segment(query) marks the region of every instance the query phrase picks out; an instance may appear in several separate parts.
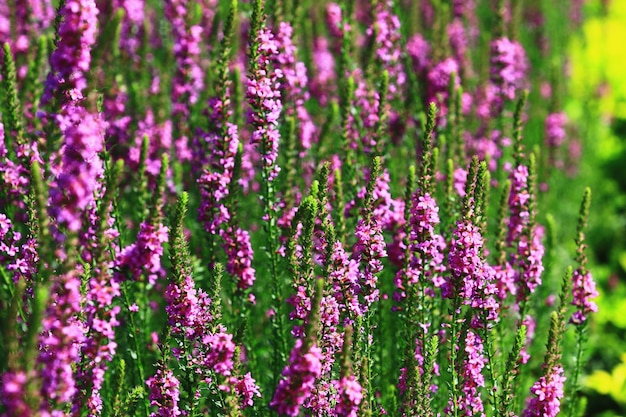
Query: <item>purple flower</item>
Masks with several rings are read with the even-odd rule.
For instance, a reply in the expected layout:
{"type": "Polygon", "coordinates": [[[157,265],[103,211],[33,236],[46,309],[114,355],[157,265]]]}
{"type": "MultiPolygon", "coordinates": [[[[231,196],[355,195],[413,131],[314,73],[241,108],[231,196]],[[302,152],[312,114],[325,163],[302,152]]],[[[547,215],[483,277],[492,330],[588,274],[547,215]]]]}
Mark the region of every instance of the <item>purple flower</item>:
{"type": "Polygon", "coordinates": [[[254,256],[249,233],[238,226],[231,215],[226,203],[232,185],[235,162],[239,144],[239,139],[237,126],[227,121],[230,115],[230,111],[219,98],[208,101],[213,110],[208,120],[213,127],[212,133],[203,134],[202,143],[196,146],[197,154],[195,160],[204,169],[197,182],[201,188],[201,203],[198,216],[199,220],[203,221],[205,230],[212,235],[219,235],[223,241],[222,245],[227,255],[226,271],[237,279],[238,288],[245,289],[251,287],[255,281],[256,273],[251,265],[254,256]],[[220,134],[225,122],[225,134],[220,134]],[[205,156],[210,154],[211,158],[205,156]]]}
{"type": "Polygon", "coordinates": [[[333,55],[329,49],[328,39],[320,36],[314,40],[313,51],[313,59],[316,64],[313,70],[313,74],[310,85],[311,94],[315,97],[322,106],[327,105],[329,100],[332,95],[334,84],[336,77],[335,64],[335,60],[333,55]]]}
{"type": "MultiPolygon", "coordinates": [[[[25,209],[25,205],[22,197],[29,193],[30,183],[30,166],[32,162],[37,161],[41,164],[44,164],[39,154],[36,142],[21,145],[13,143],[13,150],[19,160],[17,163],[9,157],[9,151],[6,147],[4,125],[0,122],[0,185],[3,189],[6,199],[0,202],[9,205],[14,205],[21,209],[25,209]]],[[[22,220],[27,220],[25,215],[22,220]]],[[[6,132],[10,135],[12,133],[6,132]]]]}
{"type": "Polygon", "coordinates": [[[12,372],[14,371],[7,371],[2,375],[0,387],[0,403],[5,407],[6,416],[30,416],[33,414],[26,400],[27,396],[27,390],[28,376],[22,371],[12,372]]]}
{"type": "Polygon", "coordinates": [[[415,34],[407,41],[406,49],[408,54],[411,58],[413,64],[413,68],[417,74],[420,74],[426,70],[430,65],[430,56],[431,48],[427,41],[419,34],[415,34]]]}
{"type": "Polygon", "coordinates": [[[50,211],[59,223],[65,226],[72,232],[78,232],[83,226],[86,208],[94,202],[94,194],[100,186],[99,181],[104,175],[104,165],[97,154],[103,150],[104,134],[105,125],[98,115],[91,114],[81,107],[68,103],[57,116],[57,121],[65,139],[61,152],[62,156],[62,163],[59,174],[50,191],[50,211]]]}
{"type": "Polygon", "coordinates": [[[542,283],[541,276],[544,270],[542,261],[545,250],[542,241],[544,233],[544,227],[537,225],[529,231],[531,234],[530,239],[525,235],[521,236],[518,245],[518,249],[514,259],[519,269],[516,279],[518,287],[517,293],[519,301],[530,294],[542,283]]]}
{"type": "Polygon", "coordinates": [[[298,127],[301,150],[300,157],[304,157],[306,154],[305,150],[309,149],[313,140],[317,130],[304,104],[310,99],[307,87],[309,83],[306,66],[300,61],[296,61],[296,48],[293,42],[293,28],[289,23],[281,22],[275,39],[278,47],[278,54],[274,55],[275,63],[275,68],[279,69],[283,72],[282,95],[284,103],[294,103],[286,108],[284,113],[288,116],[295,116],[298,121],[298,127]]]}
{"type": "Polygon", "coordinates": [[[274,409],[280,414],[295,417],[299,415],[300,408],[306,399],[310,396],[316,380],[321,373],[322,367],[321,361],[323,357],[320,349],[314,345],[305,352],[302,339],[297,339],[294,348],[292,349],[288,365],[284,369],[282,373],[284,378],[280,381],[273,398],[269,406],[274,409]]]}
{"type": "Polygon", "coordinates": [[[392,11],[392,6],[391,2],[384,0],[377,3],[375,14],[375,21],[367,28],[366,32],[367,36],[374,37],[374,42],[376,55],[382,65],[382,68],[388,71],[390,80],[389,87],[389,94],[392,99],[401,90],[406,80],[406,75],[403,70],[400,60],[401,56],[400,39],[400,22],[398,18],[392,11]]]}
{"type": "Polygon", "coordinates": [[[84,323],[86,330],[85,339],[81,348],[82,359],[76,370],[76,378],[79,390],[78,395],[74,397],[72,412],[79,414],[84,401],[84,395],[90,393],[87,403],[87,408],[92,415],[100,415],[103,405],[100,394],[108,364],[113,358],[117,349],[117,344],[115,340],[115,328],[120,324],[116,317],[120,311],[120,306],[113,306],[114,299],[120,296],[120,283],[107,272],[110,265],[104,265],[107,271],[96,270],[97,274],[89,280],[83,309],[84,323]]]}
{"type": "Polygon", "coordinates": [[[176,72],[173,79],[172,88],[173,115],[185,117],[189,116],[189,106],[197,102],[198,94],[203,88],[203,74],[198,64],[200,49],[200,39],[203,29],[199,26],[187,27],[188,11],[189,6],[187,0],[166,0],[164,6],[164,13],[170,23],[174,42],[173,48],[176,65],[176,72]]]}
{"type": "Polygon", "coordinates": [[[448,262],[451,275],[442,287],[442,293],[445,298],[461,297],[462,303],[481,310],[485,316],[487,323],[473,321],[472,327],[488,325],[498,320],[499,305],[494,296],[497,292],[497,288],[494,283],[495,273],[493,269],[484,259],[482,254],[484,241],[479,228],[467,220],[462,220],[457,223],[453,236],[448,257],[448,262]]]}
{"type": "Polygon", "coordinates": [[[180,385],[179,381],[174,375],[171,370],[167,369],[164,365],[160,364],[155,375],[146,381],[150,391],[149,395],[150,405],[157,407],[157,411],[150,414],[150,417],[174,417],[183,415],[179,407],[180,393],[179,389],[180,385]]]}
{"type": "Polygon", "coordinates": [[[364,313],[360,304],[358,296],[359,290],[358,280],[359,278],[359,264],[357,260],[351,259],[345,251],[340,241],[333,243],[333,249],[330,261],[331,265],[330,268],[329,281],[333,284],[334,295],[340,304],[342,312],[348,314],[349,318],[345,324],[351,324],[352,320],[360,316],[364,313]]]}
{"type": "Polygon", "coordinates": [[[165,298],[167,303],[166,310],[172,334],[180,339],[186,339],[188,343],[182,345],[189,346],[187,351],[181,348],[174,349],[174,355],[178,358],[186,357],[194,371],[210,379],[212,373],[217,373],[223,376],[230,376],[234,366],[234,357],[235,347],[232,334],[227,333],[226,328],[220,324],[215,323],[210,311],[210,305],[211,301],[206,293],[200,289],[196,289],[194,279],[188,275],[182,283],[171,282],[166,289],[165,298]]]}
{"type": "Polygon", "coordinates": [[[278,155],[278,148],[280,137],[280,133],[278,129],[278,120],[282,110],[282,105],[279,80],[283,77],[282,71],[272,67],[271,63],[277,58],[278,46],[271,31],[263,28],[257,35],[257,49],[256,53],[258,58],[248,79],[246,96],[252,110],[248,114],[249,122],[255,127],[249,143],[260,145],[260,150],[263,168],[267,173],[267,181],[273,181],[281,170],[276,163],[278,155]]]}
{"type": "Polygon", "coordinates": [[[518,240],[527,226],[530,218],[530,214],[528,210],[528,203],[531,197],[528,188],[528,178],[529,174],[528,169],[525,165],[520,164],[510,173],[509,178],[511,181],[511,190],[509,196],[508,202],[510,214],[507,231],[507,244],[511,245],[518,240]]]}
{"type": "Polygon", "coordinates": [[[78,320],[81,313],[81,293],[80,266],[63,275],[52,278],[53,282],[50,292],[50,298],[42,322],[42,330],[39,336],[40,351],[37,360],[40,369],[41,385],[41,396],[49,401],[42,403],[43,410],[64,410],[71,399],[77,392],[73,368],[80,359],[80,347],[84,341],[85,335],[84,325],[78,320]]]}
{"type": "Polygon", "coordinates": [[[339,323],[341,310],[338,301],[334,295],[327,295],[322,298],[320,307],[320,320],[321,328],[318,334],[318,345],[322,352],[322,360],[321,358],[322,369],[318,381],[313,389],[309,398],[304,402],[303,406],[313,415],[333,415],[333,407],[337,400],[337,394],[336,389],[330,381],[336,354],[343,348],[344,337],[342,332],[338,331],[337,326],[339,323]]]}
{"type": "MultiPolygon", "coordinates": [[[[415,285],[422,279],[426,284],[438,288],[442,286],[444,282],[441,274],[445,271],[444,260],[445,240],[441,235],[436,233],[435,229],[440,221],[438,213],[439,209],[434,199],[427,193],[418,191],[413,194],[411,201],[409,240],[409,249],[410,257],[406,271],[400,270],[395,279],[396,286],[400,291],[395,297],[401,299],[405,297],[404,290],[410,285],[415,285]]],[[[429,296],[434,295],[431,288],[429,296]]]]}
{"type": "Polygon", "coordinates": [[[534,396],[528,402],[523,414],[524,417],[556,417],[560,410],[560,402],[564,395],[564,385],[565,379],[563,368],[559,365],[555,365],[550,368],[548,372],[543,376],[531,387],[530,391],[534,396]]]}
{"type": "Polygon", "coordinates": [[[248,232],[238,227],[229,226],[220,233],[224,242],[223,246],[227,256],[226,271],[237,279],[237,287],[241,289],[245,289],[249,288],[253,285],[256,278],[256,272],[252,265],[254,254],[252,247],[250,235],[248,232]]]}
{"type": "Polygon", "coordinates": [[[507,243],[509,247],[516,247],[516,253],[513,254],[511,264],[516,270],[515,281],[517,285],[516,293],[518,302],[526,298],[541,284],[541,275],[544,269],[542,261],[545,250],[542,241],[544,230],[542,226],[530,224],[531,214],[529,205],[531,197],[528,184],[529,178],[528,168],[521,163],[510,173],[511,189],[508,202],[510,213],[507,235],[507,243]]]}
{"type": "Polygon", "coordinates": [[[236,395],[240,397],[240,404],[242,408],[245,408],[254,405],[254,397],[261,397],[261,394],[255,380],[254,380],[249,372],[242,377],[228,377],[227,381],[229,385],[221,386],[220,389],[229,390],[231,386],[236,395]]]}
{"type": "Polygon", "coordinates": [[[342,24],[343,19],[342,15],[342,11],[340,5],[336,3],[332,2],[326,6],[326,24],[330,35],[334,37],[339,39],[343,38],[343,34],[346,29],[342,24]]]}
{"type": "Polygon", "coordinates": [[[357,417],[360,404],[363,398],[362,387],[353,375],[343,377],[338,381],[333,381],[338,393],[338,399],[335,410],[336,415],[342,417],[357,417]]]}
{"type": "Polygon", "coordinates": [[[77,94],[81,96],[87,86],[86,73],[90,70],[91,56],[91,47],[95,44],[97,29],[97,20],[98,10],[94,0],[67,0],[59,14],[63,16],[58,34],[59,41],[57,46],[50,58],[50,71],[47,78],[44,93],[41,99],[41,106],[45,106],[55,97],[60,100],[61,106],[74,101],[73,95],[77,94]]]}
{"type": "Polygon", "coordinates": [[[169,153],[173,147],[172,129],[173,129],[171,120],[167,120],[160,124],[156,123],[154,113],[149,109],[146,114],[144,119],[138,122],[138,128],[134,136],[134,141],[127,155],[124,155],[130,167],[134,169],[138,168],[141,154],[142,142],[146,136],[150,139],[146,161],[146,172],[152,183],[153,184],[159,174],[161,166],[161,158],[163,153],[169,153]]]}
{"type": "Polygon", "coordinates": [[[145,16],[145,0],[118,0],[118,6],[125,10],[124,19],[122,23],[120,39],[120,48],[130,55],[134,61],[140,59],[136,52],[140,45],[140,41],[143,35],[143,28],[142,28],[145,16]]]}
{"type": "Polygon", "coordinates": [[[0,259],[3,263],[7,262],[16,256],[18,252],[18,242],[21,237],[21,233],[13,231],[13,223],[4,213],[0,213],[0,259]]]}
{"type": "Polygon", "coordinates": [[[456,90],[460,85],[461,82],[458,62],[453,58],[448,58],[436,64],[428,73],[427,78],[428,82],[426,92],[426,104],[435,103],[440,110],[438,114],[440,121],[446,120],[444,118],[448,111],[447,103],[449,98],[451,80],[454,74],[455,79],[453,88],[456,90]]]}
{"type": "Polygon", "coordinates": [[[598,311],[598,305],[591,299],[598,297],[599,293],[596,289],[596,285],[590,272],[584,272],[578,267],[573,274],[573,299],[572,303],[577,309],[573,314],[570,320],[571,323],[579,325],[585,322],[589,314],[598,311]]]}
{"type": "Polygon", "coordinates": [[[223,326],[219,325],[215,333],[209,333],[204,335],[200,341],[207,351],[201,352],[201,365],[207,369],[212,370],[219,374],[226,376],[230,375],[234,365],[233,359],[236,346],[233,341],[233,335],[226,332],[226,330],[223,326]]]}
{"type": "Polygon", "coordinates": [[[467,75],[469,69],[467,57],[468,39],[467,32],[462,19],[456,17],[447,27],[447,32],[451,49],[455,59],[459,64],[460,69],[467,75]]]}
{"type": "Polygon", "coordinates": [[[7,41],[11,46],[11,51],[16,54],[22,54],[27,52],[29,48],[32,35],[35,33],[41,33],[46,31],[54,18],[54,10],[50,0],[25,0],[13,3],[4,1],[0,7],[0,41],[3,45],[7,41]],[[10,10],[10,5],[12,5],[13,10],[10,10]],[[13,21],[13,26],[11,23],[11,18],[13,21]]]}
{"type": "Polygon", "coordinates": [[[508,294],[515,295],[517,291],[515,285],[515,280],[517,273],[511,264],[507,261],[505,261],[504,265],[498,265],[494,266],[494,272],[495,274],[494,279],[496,284],[497,290],[497,294],[500,301],[504,301],[508,294]]]}
{"type": "Polygon", "coordinates": [[[485,381],[482,372],[487,363],[487,359],[483,356],[483,348],[482,339],[471,330],[466,334],[465,345],[465,355],[461,371],[462,382],[461,387],[462,395],[461,395],[459,407],[464,416],[471,417],[478,416],[485,417],[483,402],[480,395],[480,389],[485,386],[485,381]]]}
{"type": "Polygon", "coordinates": [[[164,271],[161,265],[161,258],[164,252],[163,244],[168,241],[168,228],[160,224],[154,225],[143,221],[140,226],[140,230],[137,236],[136,242],[123,249],[116,260],[116,266],[121,269],[127,269],[131,279],[138,280],[144,272],[147,273],[147,278],[149,283],[154,284],[160,276],[163,276],[164,271]]]}
{"type": "Polygon", "coordinates": [[[568,120],[567,115],[561,111],[556,113],[552,113],[547,116],[545,120],[545,142],[547,146],[552,147],[558,147],[562,145],[566,138],[566,130],[565,130],[568,120]]]}
{"type": "Polygon", "coordinates": [[[496,87],[499,98],[496,101],[496,107],[501,108],[503,100],[513,100],[519,90],[525,86],[526,82],[526,74],[528,70],[528,62],[524,48],[517,41],[512,41],[505,37],[492,41],[491,46],[491,83],[496,87]]]}
{"type": "Polygon", "coordinates": [[[360,310],[364,313],[368,311],[370,306],[379,299],[379,290],[377,286],[378,279],[377,274],[382,271],[383,267],[381,259],[387,256],[386,248],[379,221],[373,215],[370,220],[360,219],[357,224],[355,234],[357,241],[354,246],[353,255],[360,265],[360,271],[358,277],[358,283],[360,287],[360,293],[363,299],[360,310]]]}
{"type": "Polygon", "coordinates": [[[171,327],[172,334],[176,335],[179,334],[186,338],[193,339],[201,336],[205,333],[205,329],[210,323],[212,318],[209,312],[210,299],[204,291],[200,290],[196,290],[194,281],[192,277],[187,276],[182,284],[171,282],[165,291],[166,309],[168,316],[168,322],[171,327]]]}

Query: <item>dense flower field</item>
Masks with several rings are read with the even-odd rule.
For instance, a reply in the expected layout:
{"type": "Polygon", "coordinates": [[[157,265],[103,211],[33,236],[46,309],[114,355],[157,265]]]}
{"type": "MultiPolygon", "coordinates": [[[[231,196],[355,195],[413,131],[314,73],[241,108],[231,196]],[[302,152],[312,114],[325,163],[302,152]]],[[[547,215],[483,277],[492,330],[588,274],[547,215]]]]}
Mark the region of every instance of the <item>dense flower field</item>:
{"type": "Polygon", "coordinates": [[[587,404],[581,385],[590,318],[598,310],[596,286],[589,265],[585,238],[592,191],[554,203],[550,179],[557,174],[575,182],[583,149],[563,108],[567,60],[562,47],[581,24],[581,1],[556,1],[548,8],[513,0],[347,0],[342,2],[181,0],[33,0],[0,3],[0,39],[4,43],[2,57],[0,150],[0,414],[8,416],[242,416],[246,415],[327,416],[581,416],[587,404]],[[580,207],[577,216],[559,217],[561,204],[580,207]]]}

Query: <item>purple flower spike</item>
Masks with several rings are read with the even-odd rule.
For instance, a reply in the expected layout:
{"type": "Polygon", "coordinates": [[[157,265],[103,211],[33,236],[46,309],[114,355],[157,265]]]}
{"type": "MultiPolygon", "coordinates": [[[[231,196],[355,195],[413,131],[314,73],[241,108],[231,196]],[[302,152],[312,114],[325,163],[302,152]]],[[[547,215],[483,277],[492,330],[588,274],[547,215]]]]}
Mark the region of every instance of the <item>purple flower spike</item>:
{"type": "Polygon", "coordinates": [[[471,417],[477,416],[485,417],[484,405],[480,395],[480,389],[485,386],[485,381],[482,372],[487,363],[487,359],[483,356],[483,348],[482,339],[472,331],[468,331],[465,342],[465,359],[462,366],[461,376],[463,380],[461,389],[463,393],[460,399],[460,409],[464,416],[471,417]]]}
{"type": "Polygon", "coordinates": [[[65,142],[61,150],[62,158],[62,165],[60,173],[50,192],[50,211],[60,224],[65,225],[71,232],[77,232],[81,229],[86,208],[94,202],[94,193],[99,187],[99,181],[102,177],[104,172],[103,164],[98,155],[103,148],[105,124],[98,115],[93,115],[81,107],[70,104],[63,108],[57,119],[60,128],[65,138],[65,142]]]}
{"type": "MultiPolygon", "coordinates": [[[[254,380],[249,372],[244,375],[245,376],[239,378],[235,377],[229,377],[227,380],[230,386],[240,398],[242,407],[245,408],[254,405],[254,397],[261,397],[261,394],[255,380],[254,380]]],[[[225,391],[229,389],[228,386],[222,386],[219,388],[225,391]]]]}
{"type": "Polygon", "coordinates": [[[547,116],[545,120],[545,142],[547,146],[552,147],[558,147],[562,145],[566,138],[566,130],[565,130],[568,120],[567,115],[561,111],[556,113],[552,113],[547,116]]]}
{"type": "Polygon", "coordinates": [[[571,323],[579,325],[585,322],[589,314],[598,311],[598,305],[591,299],[598,297],[599,293],[596,289],[596,285],[590,272],[583,273],[578,267],[573,274],[573,299],[572,304],[578,309],[573,314],[570,320],[571,323]]]}
{"type": "Polygon", "coordinates": [[[448,111],[447,103],[450,90],[450,82],[454,73],[455,79],[454,89],[457,89],[461,84],[458,62],[452,58],[447,58],[436,65],[429,71],[427,76],[428,82],[427,86],[426,99],[427,104],[435,103],[439,109],[439,120],[443,121],[448,111]]]}
{"type": "Polygon", "coordinates": [[[80,353],[79,348],[84,341],[85,333],[84,325],[79,322],[78,316],[81,312],[80,272],[77,268],[62,276],[53,278],[54,283],[50,291],[51,296],[42,323],[42,331],[39,337],[40,351],[37,361],[40,367],[41,385],[41,393],[42,397],[50,400],[41,405],[45,411],[56,410],[63,410],[77,392],[74,376],[73,366],[80,361],[80,353]]]}
{"type": "Polygon", "coordinates": [[[360,286],[360,293],[363,298],[360,310],[364,313],[368,311],[370,306],[379,299],[378,279],[377,274],[382,271],[383,267],[381,259],[387,256],[386,248],[379,221],[373,215],[369,222],[361,218],[356,227],[355,235],[357,239],[354,249],[354,255],[356,260],[360,263],[361,269],[358,276],[358,282],[360,286]]]}
{"type": "Polygon", "coordinates": [[[229,227],[222,231],[221,235],[224,241],[223,246],[227,255],[226,271],[230,274],[237,278],[237,287],[241,289],[245,289],[249,288],[253,285],[256,278],[256,272],[252,265],[254,254],[250,238],[250,234],[246,231],[238,227],[229,227]]]}
{"type": "Polygon", "coordinates": [[[161,365],[154,376],[145,381],[150,390],[149,396],[150,406],[157,406],[157,411],[150,414],[150,417],[172,417],[181,416],[182,413],[178,405],[180,398],[180,393],[179,388],[180,384],[179,380],[175,377],[171,370],[165,368],[161,365]]]}
{"type": "Polygon", "coordinates": [[[6,416],[30,416],[34,414],[26,401],[27,395],[27,385],[28,379],[26,374],[22,371],[14,372],[10,371],[3,373],[0,385],[0,402],[5,408],[6,416]]]}
{"type": "Polygon", "coordinates": [[[401,56],[400,39],[400,20],[392,11],[393,6],[388,0],[377,2],[375,14],[375,20],[372,26],[368,27],[366,34],[374,38],[376,54],[384,69],[388,71],[390,80],[389,87],[389,94],[392,98],[401,91],[406,81],[406,75],[403,70],[400,60],[401,56]]]}
{"type": "Polygon", "coordinates": [[[322,367],[321,361],[323,357],[321,350],[315,345],[311,346],[307,352],[303,352],[303,343],[302,339],[297,339],[294,347],[291,352],[289,363],[282,372],[284,378],[280,381],[273,398],[269,406],[274,409],[280,414],[294,417],[299,416],[300,408],[306,399],[310,396],[316,380],[321,373],[322,367]]]}
{"type": "Polygon", "coordinates": [[[495,107],[501,110],[504,100],[513,100],[519,90],[525,87],[526,83],[526,76],[529,66],[524,48],[517,42],[504,37],[491,42],[491,83],[496,89],[495,107]]]}
{"type": "Polygon", "coordinates": [[[271,182],[276,178],[280,170],[276,162],[278,155],[278,148],[280,137],[280,133],[278,129],[278,120],[283,107],[281,99],[279,80],[283,77],[282,70],[272,68],[272,62],[277,59],[278,47],[273,35],[269,29],[263,29],[258,34],[258,59],[253,73],[248,80],[246,96],[252,111],[248,114],[249,122],[255,127],[250,140],[251,144],[259,144],[260,148],[263,168],[267,171],[267,180],[271,182]]]}
{"type": "Polygon", "coordinates": [[[451,276],[444,284],[442,288],[443,296],[449,298],[459,297],[463,300],[463,304],[482,310],[488,323],[473,323],[473,327],[487,325],[498,320],[499,303],[495,300],[495,296],[498,290],[494,283],[495,271],[483,258],[482,251],[484,241],[479,228],[467,220],[462,220],[457,223],[451,244],[448,260],[451,276]]]}
{"type": "Polygon", "coordinates": [[[554,365],[546,375],[541,377],[532,387],[530,391],[534,396],[528,403],[526,409],[524,410],[523,417],[556,417],[560,410],[560,402],[564,395],[564,383],[566,379],[564,375],[564,369],[559,365],[554,365]]]}
{"type": "Polygon", "coordinates": [[[339,394],[339,398],[336,405],[335,412],[338,417],[357,417],[360,404],[363,398],[362,387],[353,375],[341,378],[339,381],[334,381],[337,390],[339,394]]]}
{"type": "Polygon", "coordinates": [[[96,39],[98,10],[94,0],[67,0],[63,8],[60,12],[63,17],[59,30],[59,43],[50,58],[50,72],[46,81],[45,90],[41,100],[41,105],[45,106],[55,97],[60,100],[61,105],[77,101],[76,96],[80,97],[87,86],[86,73],[90,70],[91,56],[91,48],[95,43],[96,39]]]}
{"type": "Polygon", "coordinates": [[[296,48],[293,42],[293,28],[289,23],[281,22],[276,37],[279,52],[275,57],[275,67],[281,69],[284,76],[283,90],[284,94],[284,102],[289,103],[294,103],[292,107],[285,108],[287,116],[296,116],[298,122],[299,136],[302,152],[300,156],[304,157],[306,153],[303,151],[310,148],[315,136],[317,130],[308,111],[305,106],[310,97],[306,87],[309,83],[306,66],[300,61],[296,61],[296,48]]]}
{"type": "Polygon", "coordinates": [[[164,252],[163,244],[168,241],[168,228],[160,224],[154,226],[145,222],[140,224],[140,230],[137,236],[136,242],[123,249],[119,255],[117,261],[117,266],[121,268],[128,268],[131,279],[138,280],[142,273],[146,272],[149,283],[154,284],[157,280],[164,272],[161,265],[161,258],[164,252]]]}
{"type": "Polygon", "coordinates": [[[189,105],[197,102],[198,94],[203,88],[203,74],[197,62],[200,52],[200,42],[203,29],[199,26],[194,26],[187,28],[186,20],[188,19],[188,5],[186,0],[166,0],[164,6],[164,12],[171,25],[174,42],[173,50],[176,63],[176,72],[172,86],[173,115],[188,116],[189,112],[189,105]]]}

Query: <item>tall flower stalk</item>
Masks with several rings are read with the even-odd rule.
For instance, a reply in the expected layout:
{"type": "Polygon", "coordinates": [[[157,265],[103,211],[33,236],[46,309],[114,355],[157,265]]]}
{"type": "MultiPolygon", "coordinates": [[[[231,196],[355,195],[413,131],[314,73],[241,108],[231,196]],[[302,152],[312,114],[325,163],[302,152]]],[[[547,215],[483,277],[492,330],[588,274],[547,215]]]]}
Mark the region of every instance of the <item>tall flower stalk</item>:
{"type": "Polygon", "coordinates": [[[573,293],[572,305],[576,308],[570,319],[570,323],[574,325],[576,329],[576,338],[577,348],[574,374],[572,379],[568,414],[570,417],[574,416],[578,408],[577,406],[579,401],[577,394],[580,389],[578,380],[582,370],[582,363],[584,352],[584,348],[587,341],[587,332],[590,315],[598,310],[598,305],[592,300],[599,295],[594,281],[587,265],[588,261],[586,253],[586,245],[584,232],[587,226],[589,214],[589,208],[591,200],[591,191],[586,187],[583,197],[580,208],[578,219],[578,225],[575,239],[576,247],[576,261],[578,265],[574,271],[572,277],[572,295],[573,293]]]}
{"type": "Polygon", "coordinates": [[[278,211],[278,202],[276,196],[275,181],[280,171],[277,161],[280,136],[278,122],[282,109],[281,95],[279,90],[282,71],[274,67],[273,62],[278,51],[278,46],[271,31],[265,27],[264,0],[256,0],[253,4],[253,13],[250,32],[249,57],[250,72],[247,82],[246,98],[250,107],[249,121],[253,128],[251,143],[257,144],[261,158],[261,179],[263,210],[263,223],[267,238],[266,252],[270,263],[270,276],[272,284],[272,294],[274,350],[274,371],[276,371],[286,351],[283,330],[283,318],[281,313],[282,291],[278,254],[279,247],[277,223],[278,211]]]}

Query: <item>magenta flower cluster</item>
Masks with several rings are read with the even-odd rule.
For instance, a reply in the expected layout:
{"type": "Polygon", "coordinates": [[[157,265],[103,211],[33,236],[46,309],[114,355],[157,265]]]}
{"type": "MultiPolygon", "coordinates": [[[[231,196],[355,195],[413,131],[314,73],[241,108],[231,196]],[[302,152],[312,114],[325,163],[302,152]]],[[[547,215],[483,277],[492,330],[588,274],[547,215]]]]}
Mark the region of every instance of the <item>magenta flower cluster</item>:
{"type": "Polygon", "coordinates": [[[525,50],[518,42],[502,37],[491,42],[491,80],[499,98],[496,101],[496,106],[501,106],[504,99],[513,100],[516,96],[517,92],[526,86],[526,76],[528,69],[528,63],[525,50]]]}
{"type": "Polygon", "coordinates": [[[277,68],[273,68],[272,62],[276,59],[278,52],[278,45],[270,29],[263,29],[258,33],[256,42],[258,59],[253,69],[253,73],[247,81],[246,96],[251,108],[248,118],[254,128],[250,142],[259,145],[261,154],[263,168],[267,171],[267,181],[273,181],[279,173],[280,169],[276,162],[280,137],[278,126],[278,120],[283,108],[280,91],[280,81],[283,77],[283,72],[277,68]]]}
{"type": "Polygon", "coordinates": [[[76,95],[81,96],[87,85],[86,75],[90,69],[91,59],[91,48],[96,42],[98,10],[94,0],[67,0],[61,12],[63,19],[58,32],[60,41],[50,58],[50,72],[47,79],[44,93],[41,99],[41,104],[45,105],[55,98],[62,105],[75,100],[76,95]]]}
{"type": "Polygon", "coordinates": [[[343,377],[335,383],[338,394],[338,399],[335,410],[336,416],[347,417],[357,417],[360,404],[363,398],[363,394],[361,386],[354,376],[343,377]]]}
{"type": "Polygon", "coordinates": [[[300,408],[306,399],[310,396],[316,381],[320,374],[322,369],[321,361],[323,356],[321,350],[315,345],[306,348],[302,339],[297,339],[294,347],[291,352],[289,363],[284,369],[282,373],[283,377],[277,387],[272,400],[270,403],[270,407],[274,408],[279,414],[294,417],[298,416],[300,412],[300,408]]]}
{"type": "Polygon", "coordinates": [[[481,388],[485,386],[485,380],[482,371],[487,364],[487,360],[483,353],[483,343],[481,338],[472,331],[468,331],[465,341],[465,358],[463,362],[461,374],[462,380],[461,392],[463,393],[460,399],[459,409],[463,415],[469,417],[477,416],[485,417],[484,405],[480,395],[481,388]]]}
{"type": "Polygon", "coordinates": [[[448,266],[451,275],[442,286],[442,295],[447,298],[459,297],[463,303],[479,310],[484,314],[484,319],[474,323],[479,326],[490,325],[498,320],[499,304],[495,297],[497,290],[494,282],[495,274],[493,268],[483,259],[484,241],[478,227],[467,220],[462,220],[457,223],[452,240],[448,257],[448,266]]]}
{"type": "Polygon", "coordinates": [[[233,374],[236,358],[234,357],[236,348],[233,337],[222,324],[217,323],[210,311],[211,307],[211,301],[207,294],[201,289],[197,289],[195,282],[191,276],[187,276],[181,283],[170,282],[165,292],[167,318],[172,330],[172,334],[184,342],[177,348],[173,349],[174,356],[180,361],[184,361],[192,368],[194,373],[209,381],[217,375],[223,376],[223,381],[220,385],[221,391],[232,391],[239,395],[239,402],[242,407],[253,406],[253,397],[259,395],[259,389],[250,374],[241,377],[233,374]]]}
{"type": "Polygon", "coordinates": [[[598,306],[592,299],[596,298],[599,294],[596,288],[596,285],[589,271],[583,272],[580,267],[573,272],[573,296],[572,305],[576,306],[576,311],[572,314],[571,321],[573,323],[579,325],[585,322],[591,313],[598,311],[598,306]]]}
{"type": "Polygon", "coordinates": [[[148,379],[147,383],[149,390],[149,395],[150,405],[156,407],[157,411],[151,413],[149,417],[175,417],[183,415],[179,407],[180,395],[180,383],[171,370],[159,367],[156,374],[148,379]]]}
{"type": "Polygon", "coordinates": [[[564,384],[566,379],[564,375],[564,369],[559,365],[554,365],[545,376],[543,376],[532,386],[530,391],[535,396],[529,400],[522,417],[556,417],[560,411],[561,401],[564,396],[564,384]]]}
{"type": "Polygon", "coordinates": [[[408,236],[410,257],[406,273],[400,270],[396,276],[396,286],[400,291],[398,298],[404,298],[406,286],[415,285],[422,280],[430,285],[429,296],[434,296],[433,288],[440,288],[444,283],[443,274],[446,269],[444,263],[444,253],[446,246],[443,236],[437,233],[435,229],[440,224],[439,209],[435,200],[426,192],[414,192],[411,202],[410,223],[411,228],[408,236]]]}
{"type": "Polygon", "coordinates": [[[78,232],[84,224],[84,213],[88,206],[94,202],[95,193],[99,186],[99,178],[104,174],[104,168],[98,153],[103,150],[104,134],[104,125],[99,116],[89,113],[82,107],[69,103],[56,118],[65,139],[64,147],[60,150],[63,157],[59,174],[50,192],[51,206],[51,213],[59,223],[67,227],[70,232],[78,232]]]}
{"type": "Polygon", "coordinates": [[[122,250],[116,260],[116,266],[121,269],[128,272],[128,276],[132,277],[135,280],[139,280],[144,273],[149,283],[155,284],[158,278],[162,277],[164,273],[161,263],[161,258],[164,252],[163,244],[168,241],[168,228],[160,224],[153,225],[147,222],[143,222],[140,226],[140,229],[135,242],[122,250]]]}

